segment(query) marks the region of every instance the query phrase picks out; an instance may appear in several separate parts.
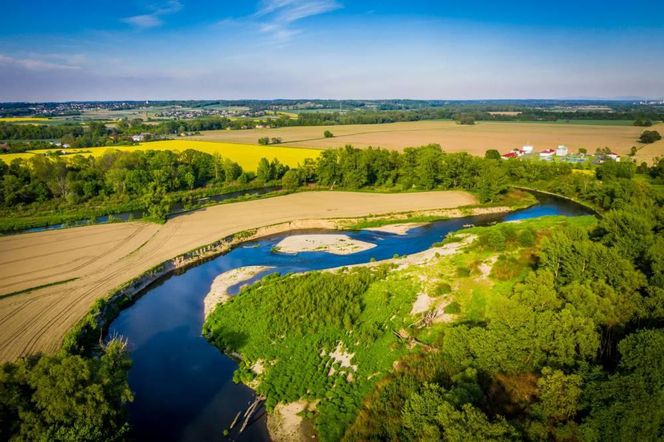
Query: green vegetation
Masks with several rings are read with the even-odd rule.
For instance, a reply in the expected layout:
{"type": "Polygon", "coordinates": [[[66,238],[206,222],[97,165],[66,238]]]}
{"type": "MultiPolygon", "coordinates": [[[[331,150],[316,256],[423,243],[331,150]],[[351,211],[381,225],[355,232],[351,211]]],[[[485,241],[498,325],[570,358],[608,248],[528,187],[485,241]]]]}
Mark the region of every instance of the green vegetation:
{"type": "Polygon", "coordinates": [[[227,351],[237,351],[243,355],[243,361],[235,376],[236,381],[250,382],[258,376],[250,368],[255,362],[263,361],[267,371],[259,377],[258,392],[266,396],[268,409],[280,402],[290,402],[302,398],[323,400],[317,407],[318,416],[316,423],[320,435],[326,440],[338,440],[352,421],[364,395],[368,394],[381,373],[386,373],[404,349],[394,347],[393,331],[407,326],[406,316],[417,293],[413,282],[409,278],[387,276],[387,268],[358,269],[336,274],[319,272],[290,276],[270,275],[215,311],[205,324],[204,333],[217,346],[227,351]],[[354,353],[350,366],[342,361],[346,353],[354,353]]]}
{"type": "MultiPolygon", "coordinates": [[[[597,175],[567,174],[551,177],[550,186],[565,191],[572,180],[582,179],[585,191],[579,193],[602,209],[602,219],[553,217],[460,230],[445,240],[445,244],[468,244],[462,251],[437,258],[424,264],[403,268],[361,268],[340,272],[268,277],[216,309],[205,324],[205,336],[222,349],[237,352],[244,358],[235,380],[249,383],[267,398],[268,407],[301,399],[317,402],[316,411],[308,413],[323,440],[626,440],[658,440],[664,427],[664,329],[664,255],[662,197],[645,179],[608,164],[599,168],[597,175]],[[424,308],[411,314],[422,293],[430,299],[424,308]],[[250,368],[259,360],[266,370],[256,373],[250,368]]],[[[662,180],[655,169],[649,179],[662,180]]]]}
{"type": "Polygon", "coordinates": [[[325,130],[323,136],[324,134],[324,138],[333,138],[334,136],[332,132],[328,130],[325,130]]]}
{"type": "Polygon", "coordinates": [[[639,140],[641,143],[648,144],[653,143],[660,140],[662,138],[658,131],[654,130],[645,130],[640,136],[639,140]]]}
{"type": "MultiPolygon", "coordinates": [[[[610,208],[615,202],[640,190],[644,185],[637,180],[612,181],[606,184],[584,174],[574,173],[572,164],[558,162],[524,161],[499,161],[493,153],[487,158],[479,158],[463,153],[445,153],[437,144],[416,148],[408,148],[401,153],[379,149],[357,149],[347,146],[342,149],[324,151],[317,160],[307,159],[285,177],[288,167],[275,160],[261,159],[256,173],[243,171],[242,167],[229,159],[192,150],[177,153],[169,151],[112,151],[98,157],[73,156],[66,161],[58,157],[35,156],[28,160],[15,160],[9,165],[0,162],[0,230],[9,231],[52,224],[69,223],[127,211],[146,211],[153,220],[162,220],[176,203],[186,208],[197,207],[196,198],[280,182],[291,192],[302,185],[351,190],[412,191],[439,189],[462,189],[475,193],[483,204],[501,204],[510,185],[521,185],[557,193],[588,202],[601,211],[610,208]]],[[[661,182],[664,171],[664,159],[649,167],[645,163],[636,168],[629,162],[618,163],[608,160],[595,169],[599,178],[629,178],[637,174],[648,176],[654,182],[661,182]]]]}
{"type": "Polygon", "coordinates": [[[278,182],[288,169],[277,161],[267,162],[267,170],[259,168],[259,177],[251,172],[244,172],[238,164],[222,157],[193,150],[187,150],[181,153],[169,151],[136,151],[132,152],[110,151],[98,158],[77,156],[67,160],[37,156],[27,160],[14,160],[9,166],[0,161],[0,231],[9,231],[32,227],[85,220],[109,214],[132,211],[146,211],[153,220],[163,220],[174,204],[179,203],[186,208],[196,205],[196,198],[254,187],[260,187],[270,182],[278,182]]]}
{"type": "Polygon", "coordinates": [[[634,126],[643,127],[648,127],[652,126],[653,122],[649,119],[644,119],[646,120],[640,119],[636,119],[633,124],[634,126]]]}
{"type": "Polygon", "coordinates": [[[129,428],[126,419],[125,406],[133,397],[128,385],[127,372],[131,364],[122,341],[112,341],[104,347],[101,357],[87,358],[62,351],[54,356],[32,356],[13,363],[6,363],[0,367],[0,439],[10,441],[40,440],[83,441],[118,441],[127,439],[129,428]]]}

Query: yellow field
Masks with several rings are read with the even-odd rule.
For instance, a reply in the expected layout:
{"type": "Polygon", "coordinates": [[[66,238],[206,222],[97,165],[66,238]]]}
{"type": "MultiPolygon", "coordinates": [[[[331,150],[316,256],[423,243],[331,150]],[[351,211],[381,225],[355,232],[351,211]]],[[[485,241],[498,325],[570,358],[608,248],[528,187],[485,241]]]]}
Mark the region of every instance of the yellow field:
{"type": "Polygon", "coordinates": [[[48,121],[49,119],[50,118],[38,117],[0,117],[0,122],[31,122],[48,121]]]}
{"type": "MultiPolygon", "coordinates": [[[[109,149],[116,149],[124,151],[146,150],[164,150],[183,151],[187,149],[193,149],[211,154],[217,153],[238,163],[246,170],[255,170],[260,159],[265,158],[271,159],[276,158],[282,163],[294,168],[308,158],[315,158],[320,154],[318,150],[276,146],[262,146],[246,144],[240,144],[177,139],[142,143],[137,146],[122,146],[102,148],[65,149],[69,153],[74,154],[79,151],[84,155],[100,156],[109,149]]],[[[27,159],[37,153],[45,153],[51,150],[60,150],[58,149],[47,149],[15,154],[6,154],[0,155],[0,160],[8,163],[17,158],[27,159]]]]}

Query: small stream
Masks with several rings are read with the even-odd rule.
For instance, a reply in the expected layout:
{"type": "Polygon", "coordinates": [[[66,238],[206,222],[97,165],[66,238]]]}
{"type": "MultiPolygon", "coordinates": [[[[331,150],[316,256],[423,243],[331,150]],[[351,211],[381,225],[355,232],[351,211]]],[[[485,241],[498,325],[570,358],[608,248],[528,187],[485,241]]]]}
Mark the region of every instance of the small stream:
{"type": "MultiPolygon", "coordinates": [[[[376,244],[375,248],[362,252],[342,256],[321,252],[309,252],[292,255],[273,253],[272,248],[289,233],[244,244],[228,253],[189,269],[181,274],[170,277],[152,288],[130,307],[123,311],[110,326],[109,336],[121,335],[127,339],[133,365],[129,373],[130,386],[135,393],[135,400],[129,407],[129,415],[137,440],[182,441],[203,441],[224,440],[223,430],[228,427],[238,411],[244,410],[254,397],[253,391],[243,385],[234,384],[231,377],[238,364],[207,342],[201,335],[203,320],[203,300],[216,276],[234,268],[253,265],[262,265],[275,267],[253,279],[259,278],[270,272],[288,273],[316,270],[391,258],[395,254],[403,255],[424,251],[447,234],[470,224],[479,225],[551,215],[577,216],[590,214],[585,208],[568,201],[538,194],[539,204],[526,209],[510,213],[475,216],[436,222],[410,230],[406,235],[367,231],[345,232],[352,238],[376,244]]],[[[253,441],[268,440],[264,410],[260,410],[243,434],[231,433],[230,440],[253,441]]],[[[240,287],[232,287],[230,293],[237,293],[240,287]]]]}
{"type": "MultiPolygon", "coordinates": [[[[81,220],[38,227],[30,228],[21,231],[18,233],[25,233],[46,231],[95,224],[105,224],[111,222],[124,222],[139,219],[146,216],[147,212],[143,210],[137,210],[95,217],[94,221],[90,220],[81,220]]],[[[271,186],[231,192],[199,198],[195,201],[195,206],[200,207],[213,203],[218,203],[241,197],[257,196],[281,190],[281,186],[271,186]]],[[[192,210],[180,202],[172,205],[169,216],[180,214],[192,210]]]]}

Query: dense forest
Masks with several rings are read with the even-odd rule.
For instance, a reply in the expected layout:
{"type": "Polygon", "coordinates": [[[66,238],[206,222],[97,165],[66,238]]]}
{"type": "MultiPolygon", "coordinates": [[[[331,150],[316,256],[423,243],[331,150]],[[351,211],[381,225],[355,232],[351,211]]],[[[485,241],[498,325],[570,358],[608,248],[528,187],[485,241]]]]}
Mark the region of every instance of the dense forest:
{"type": "Polygon", "coordinates": [[[134,398],[128,384],[127,375],[131,363],[122,341],[111,341],[104,347],[102,356],[95,358],[87,358],[62,351],[54,356],[39,355],[24,358],[14,363],[6,363],[0,366],[0,441],[116,441],[127,440],[130,428],[126,421],[126,404],[134,398]]]}
{"type": "Polygon", "coordinates": [[[334,273],[317,272],[301,275],[269,276],[216,309],[205,324],[205,335],[222,350],[239,352],[244,359],[235,379],[255,385],[271,410],[277,403],[303,399],[316,404],[305,415],[314,422],[321,440],[585,440],[661,440],[664,433],[664,228],[661,191],[645,183],[634,183],[635,179],[607,176],[599,183],[624,192],[605,191],[602,217],[546,218],[459,231],[445,242],[459,241],[465,233],[477,238],[460,253],[405,270],[386,267],[356,269],[334,273]],[[447,321],[431,322],[410,312],[414,300],[423,292],[444,302],[447,321]],[[489,277],[482,276],[482,264],[494,261],[489,277]],[[257,374],[250,368],[259,360],[265,371],[257,374]],[[341,363],[334,353],[350,356],[350,363],[341,363]]]}

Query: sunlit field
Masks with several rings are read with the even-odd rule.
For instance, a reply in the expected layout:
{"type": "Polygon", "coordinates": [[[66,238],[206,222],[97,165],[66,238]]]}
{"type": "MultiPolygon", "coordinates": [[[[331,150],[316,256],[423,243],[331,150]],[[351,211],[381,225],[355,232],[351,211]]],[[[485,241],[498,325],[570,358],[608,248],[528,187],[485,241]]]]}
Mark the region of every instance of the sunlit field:
{"type": "MultiPolygon", "coordinates": [[[[193,149],[211,154],[218,154],[239,164],[246,170],[255,170],[260,159],[265,158],[271,159],[276,158],[282,163],[294,168],[308,158],[315,158],[319,156],[320,150],[275,146],[262,146],[246,144],[238,144],[189,140],[164,140],[144,143],[134,146],[123,146],[70,149],[66,149],[67,154],[63,158],[79,153],[86,155],[100,156],[110,149],[116,149],[124,151],[146,150],[164,150],[183,151],[187,149],[193,149]]],[[[28,159],[36,154],[45,153],[61,149],[45,149],[21,153],[0,155],[0,160],[8,163],[17,158],[28,159]]]]}
{"type": "Polygon", "coordinates": [[[48,118],[38,117],[0,117],[0,122],[13,123],[39,122],[49,121],[49,119],[48,118]]]}

